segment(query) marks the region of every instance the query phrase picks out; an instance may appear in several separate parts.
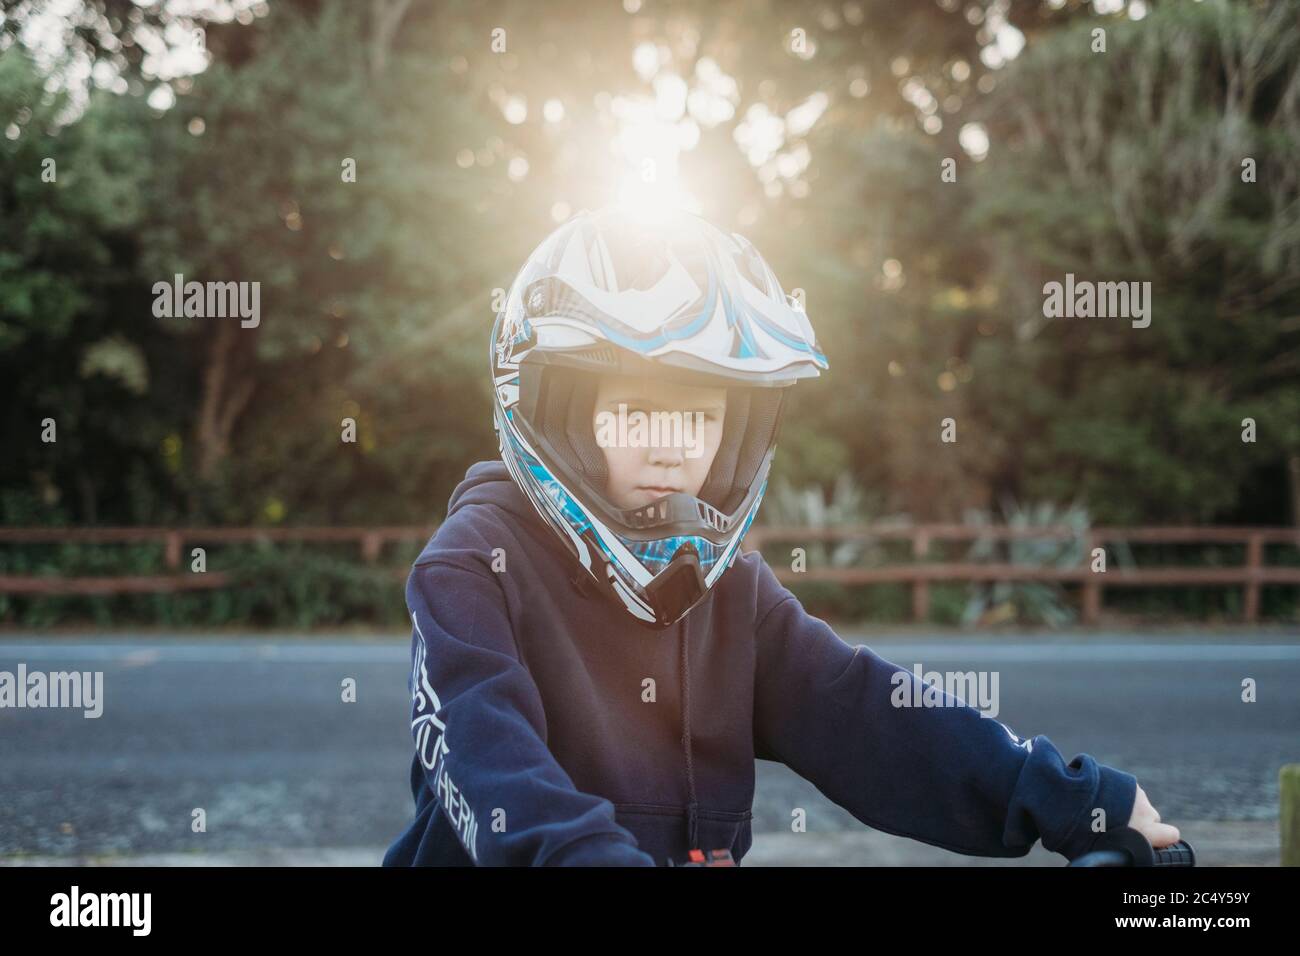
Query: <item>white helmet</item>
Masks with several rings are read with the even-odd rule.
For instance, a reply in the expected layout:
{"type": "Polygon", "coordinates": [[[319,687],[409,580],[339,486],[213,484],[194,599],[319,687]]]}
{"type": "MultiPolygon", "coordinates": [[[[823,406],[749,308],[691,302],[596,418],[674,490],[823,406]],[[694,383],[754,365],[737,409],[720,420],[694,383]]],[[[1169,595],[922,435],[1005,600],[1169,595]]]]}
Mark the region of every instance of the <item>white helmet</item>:
{"type": "Polygon", "coordinates": [[[491,360],[494,383],[494,420],[503,460],[513,478],[599,586],[613,594],[636,619],[661,628],[675,623],[703,599],[730,564],[762,500],[774,451],[786,386],[829,367],[802,307],[787,297],[771,269],[747,239],[723,233],[697,216],[677,212],[652,225],[637,221],[617,209],[578,213],[536,247],[514,280],[493,330],[491,360]],[[620,509],[604,496],[608,470],[591,425],[595,390],[599,373],[646,374],[664,380],[727,387],[727,404],[720,446],[698,496],[671,493],[641,508],[620,509]]]}

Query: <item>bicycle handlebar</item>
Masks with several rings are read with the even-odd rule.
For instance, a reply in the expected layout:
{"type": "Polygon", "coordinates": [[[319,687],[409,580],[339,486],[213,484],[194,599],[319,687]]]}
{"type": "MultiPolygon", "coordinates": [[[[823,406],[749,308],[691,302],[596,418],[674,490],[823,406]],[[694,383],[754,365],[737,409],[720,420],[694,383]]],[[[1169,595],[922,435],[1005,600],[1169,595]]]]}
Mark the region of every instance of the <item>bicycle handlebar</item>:
{"type": "MultiPolygon", "coordinates": [[[[1153,848],[1143,835],[1135,829],[1125,826],[1115,830],[1107,831],[1099,836],[1090,851],[1070,861],[1068,866],[1089,867],[1127,867],[1131,866],[1178,867],[1195,867],[1195,852],[1191,844],[1183,839],[1160,849],[1153,848]]],[[[687,862],[679,864],[670,859],[668,866],[706,867],[737,866],[728,849],[712,850],[707,855],[699,849],[690,850],[687,862]]]]}
{"type": "Polygon", "coordinates": [[[1113,831],[1107,831],[1100,836],[1090,851],[1072,860],[1067,866],[1092,867],[1126,866],[1195,867],[1195,852],[1191,844],[1182,839],[1164,848],[1153,848],[1141,833],[1126,826],[1113,831]]]}

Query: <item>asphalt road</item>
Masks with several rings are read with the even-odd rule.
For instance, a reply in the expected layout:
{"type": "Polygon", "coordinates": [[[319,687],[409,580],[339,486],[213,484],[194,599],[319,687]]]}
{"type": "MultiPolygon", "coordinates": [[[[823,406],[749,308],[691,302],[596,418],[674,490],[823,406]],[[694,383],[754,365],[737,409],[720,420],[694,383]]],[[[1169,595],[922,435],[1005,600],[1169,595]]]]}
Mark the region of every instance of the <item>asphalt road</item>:
{"type": "MultiPolygon", "coordinates": [[[[86,720],[78,709],[0,709],[0,861],[375,863],[412,814],[407,775],[412,746],[407,725],[408,638],[318,638],[11,634],[0,639],[0,669],[104,671],[104,717],[86,720]],[[191,810],[206,810],[207,833],[191,833],[191,810]],[[356,679],[357,702],[341,702],[340,683],[356,679]]],[[[1300,760],[1300,635],[1247,631],[1206,636],[1104,634],[997,637],[895,634],[854,639],[907,669],[997,671],[1001,720],[1022,736],[1045,733],[1068,758],[1081,751],[1135,774],[1161,814],[1201,847],[1203,862],[1275,863],[1279,766],[1300,760]],[[1244,678],[1256,681],[1257,702],[1241,702],[1244,678]]],[[[746,863],[853,863],[969,865],[988,863],[869,830],[784,766],[759,762],[754,847],[746,863]],[[790,834],[790,808],[808,811],[808,834],[790,834]]],[[[1061,865],[1064,859],[1039,849],[1010,865],[1061,865]]]]}

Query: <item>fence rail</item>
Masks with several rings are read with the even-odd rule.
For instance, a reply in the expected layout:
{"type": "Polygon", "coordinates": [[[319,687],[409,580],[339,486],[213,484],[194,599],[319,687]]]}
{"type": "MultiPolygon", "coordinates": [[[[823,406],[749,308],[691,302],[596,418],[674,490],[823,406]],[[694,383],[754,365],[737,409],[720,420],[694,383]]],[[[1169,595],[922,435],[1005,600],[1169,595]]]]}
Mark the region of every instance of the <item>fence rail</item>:
{"type": "MultiPolygon", "coordinates": [[[[744,543],[750,551],[778,542],[849,541],[909,541],[914,562],[872,567],[814,567],[798,572],[777,565],[774,573],[785,583],[822,581],[853,585],[899,583],[911,585],[913,619],[924,622],[928,615],[931,583],[1045,581],[1081,586],[1083,620],[1086,624],[1098,621],[1104,589],[1114,587],[1235,586],[1244,589],[1243,616],[1246,622],[1258,621],[1262,585],[1300,585],[1300,567],[1267,566],[1264,561],[1265,545],[1280,544],[1300,548],[1300,528],[1228,527],[1094,527],[1081,532],[1067,526],[1017,527],[934,524],[845,526],[834,528],[752,527],[744,543]],[[1092,550],[1110,543],[1244,545],[1244,566],[1111,568],[1102,573],[1091,571],[1092,550]],[[1083,563],[1072,568],[985,562],[926,562],[935,542],[971,542],[979,540],[1081,540],[1083,563]]],[[[89,577],[0,575],[0,594],[57,595],[103,595],[209,589],[230,586],[231,576],[222,572],[187,574],[180,571],[185,545],[297,541],[358,543],[364,561],[375,563],[387,543],[426,540],[436,529],[433,525],[349,528],[0,528],[0,544],[33,543],[160,543],[169,574],[89,577]]],[[[407,575],[404,567],[394,575],[407,575]]]]}
{"type": "Polygon", "coordinates": [[[799,581],[829,581],[847,584],[904,583],[911,585],[913,619],[919,622],[928,619],[930,583],[1040,581],[1080,584],[1082,591],[1082,620],[1089,625],[1098,622],[1103,593],[1106,587],[1240,586],[1244,589],[1243,618],[1250,623],[1258,621],[1261,585],[1300,585],[1300,567],[1270,567],[1263,564],[1265,544],[1286,544],[1300,549],[1300,528],[1228,527],[1093,527],[1081,532],[1068,526],[1012,527],[1011,526],[929,525],[879,525],[813,529],[761,527],[751,529],[745,544],[755,548],[778,541],[910,540],[914,563],[881,567],[813,568],[800,572],[775,568],[776,575],[784,584],[799,581]],[[935,541],[1081,540],[1083,561],[1079,566],[1066,568],[998,563],[923,563],[935,541]],[[1245,545],[1246,564],[1238,567],[1109,568],[1104,572],[1091,571],[1093,549],[1118,540],[1127,543],[1245,545]]]}

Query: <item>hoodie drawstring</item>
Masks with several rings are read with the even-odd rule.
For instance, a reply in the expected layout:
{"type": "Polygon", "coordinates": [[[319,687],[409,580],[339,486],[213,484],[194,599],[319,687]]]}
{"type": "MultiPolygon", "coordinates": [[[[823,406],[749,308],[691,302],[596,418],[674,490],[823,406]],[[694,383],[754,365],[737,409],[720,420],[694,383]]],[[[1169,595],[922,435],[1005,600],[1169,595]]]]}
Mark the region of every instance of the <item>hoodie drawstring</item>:
{"type": "Polygon", "coordinates": [[[689,801],[688,806],[688,849],[699,848],[698,837],[698,809],[693,771],[690,726],[688,635],[686,621],[684,618],[679,625],[681,640],[681,651],[682,715],[684,731],[682,737],[686,765],[689,801]]]}

